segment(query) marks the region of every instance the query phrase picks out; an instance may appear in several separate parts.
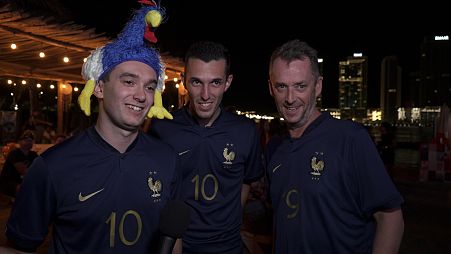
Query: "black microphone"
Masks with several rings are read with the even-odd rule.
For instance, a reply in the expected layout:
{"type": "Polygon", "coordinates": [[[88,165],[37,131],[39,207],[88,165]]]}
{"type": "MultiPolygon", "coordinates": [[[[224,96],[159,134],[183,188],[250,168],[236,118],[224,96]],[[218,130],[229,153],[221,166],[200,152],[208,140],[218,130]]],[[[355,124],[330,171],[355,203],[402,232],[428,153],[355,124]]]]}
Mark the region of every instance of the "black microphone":
{"type": "Polygon", "coordinates": [[[191,208],[182,201],[175,200],[171,200],[164,206],[160,212],[159,228],[160,232],[160,237],[159,241],[157,254],[171,254],[175,244],[177,238],[181,238],[188,226],[191,220],[190,215],[191,208]]]}

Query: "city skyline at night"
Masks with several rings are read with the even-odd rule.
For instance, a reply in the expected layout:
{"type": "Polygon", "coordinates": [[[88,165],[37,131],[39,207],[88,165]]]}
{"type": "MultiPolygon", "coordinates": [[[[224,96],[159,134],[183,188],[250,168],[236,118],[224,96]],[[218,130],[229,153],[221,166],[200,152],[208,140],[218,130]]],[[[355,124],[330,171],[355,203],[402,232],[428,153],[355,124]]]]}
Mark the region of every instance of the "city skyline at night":
{"type": "MultiPolygon", "coordinates": [[[[324,107],[338,107],[339,62],[345,60],[358,51],[368,58],[368,107],[380,107],[380,88],[381,64],[384,56],[397,56],[405,82],[409,74],[419,70],[422,43],[425,38],[436,35],[451,35],[444,8],[429,3],[420,7],[410,6],[409,12],[383,3],[365,8],[350,4],[342,4],[334,8],[334,12],[325,14],[320,3],[302,6],[290,1],[280,1],[267,6],[258,6],[250,4],[234,5],[227,1],[160,1],[161,5],[166,8],[167,16],[166,20],[156,32],[159,39],[157,46],[163,52],[182,58],[189,45],[195,40],[214,40],[222,43],[230,49],[232,56],[232,69],[234,80],[231,87],[224,97],[224,104],[233,105],[243,110],[254,110],[266,112],[276,111],[267,87],[269,55],[276,47],[289,40],[297,38],[305,41],[318,50],[319,57],[323,58],[324,84],[322,103],[324,107]],[[432,13],[427,19],[423,18],[426,12],[432,13]]],[[[118,33],[134,8],[139,8],[139,4],[133,1],[122,3],[105,3],[108,1],[97,1],[90,9],[80,8],[86,0],[74,2],[64,0],[80,22],[95,26],[99,30],[113,36],[118,33]],[[105,12],[110,15],[97,15],[105,12]],[[106,9],[110,11],[104,12],[99,11],[106,9]]]]}
{"type": "MultiPolygon", "coordinates": [[[[403,97],[401,104],[405,106],[412,105],[411,101],[405,100],[405,96],[412,96],[405,87],[410,85],[411,74],[419,71],[421,66],[422,44],[425,39],[435,35],[444,36],[451,34],[450,29],[446,24],[445,8],[439,5],[427,4],[420,7],[411,6],[409,11],[382,4],[365,8],[349,4],[339,5],[332,14],[325,14],[320,2],[310,7],[307,3],[303,6],[289,1],[282,1],[266,6],[257,6],[250,4],[234,5],[226,1],[160,1],[161,5],[166,8],[166,20],[155,32],[159,40],[156,46],[163,52],[182,59],[185,52],[191,43],[197,40],[211,40],[221,42],[230,49],[232,56],[232,70],[234,77],[231,87],[224,97],[224,103],[227,107],[232,105],[242,110],[253,110],[264,113],[276,112],[273,101],[269,94],[267,81],[268,77],[268,66],[270,54],[276,47],[289,40],[297,38],[305,41],[318,50],[320,58],[324,59],[323,66],[324,81],[322,99],[322,106],[326,108],[339,108],[339,62],[345,60],[357,52],[362,53],[368,60],[367,106],[371,108],[380,107],[381,65],[385,56],[396,56],[398,65],[402,69],[403,97]],[[426,12],[434,14],[425,19],[426,12]]],[[[113,38],[118,34],[134,9],[139,8],[139,3],[133,0],[117,2],[103,0],[93,1],[81,0],[77,1],[55,0],[67,9],[67,16],[77,23],[86,25],[113,38]]]]}

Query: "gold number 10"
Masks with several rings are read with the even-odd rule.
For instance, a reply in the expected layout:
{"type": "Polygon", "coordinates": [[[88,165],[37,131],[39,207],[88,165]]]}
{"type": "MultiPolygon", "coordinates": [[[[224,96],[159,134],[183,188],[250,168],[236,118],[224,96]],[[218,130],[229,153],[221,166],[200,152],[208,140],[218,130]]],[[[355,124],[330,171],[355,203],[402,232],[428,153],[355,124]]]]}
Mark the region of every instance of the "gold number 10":
{"type": "MultiPolygon", "coordinates": [[[[209,201],[214,199],[217,193],[218,189],[218,182],[214,175],[212,174],[207,174],[202,178],[202,182],[200,188],[203,199],[207,200],[209,201]],[[214,192],[209,197],[205,192],[205,183],[210,177],[213,181],[214,187],[214,192]]],[[[197,175],[192,179],[192,181],[195,185],[195,200],[199,200],[199,189],[200,177],[201,176],[197,175]]]]}
{"type": "MultiPolygon", "coordinates": [[[[142,221],[139,214],[136,212],[132,210],[127,210],[122,216],[119,225],[119,236],[122,243],[129,246],[135,244],[139,239],[142,232],[142,221]],[[130,216],[128,215],[134,216],[138,227],[137,228],[137,233],[135,239],[134,239],[130,241],[125,238],[124,231],[124,222],[127,216],[130,216]]],[[[110,216],[106,222],[108,224],[110,224],[110,246],[111,248],[115,247],[116,221],[116,212],[112,212],[110,216]]]]}

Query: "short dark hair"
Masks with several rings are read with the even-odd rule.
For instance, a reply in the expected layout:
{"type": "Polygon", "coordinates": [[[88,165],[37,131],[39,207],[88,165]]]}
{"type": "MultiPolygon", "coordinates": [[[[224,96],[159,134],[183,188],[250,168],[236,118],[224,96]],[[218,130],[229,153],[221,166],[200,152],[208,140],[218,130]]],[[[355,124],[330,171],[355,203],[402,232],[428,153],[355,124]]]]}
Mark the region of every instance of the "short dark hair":
{"type": "Polygon", "coordinates": [[[270,71],[269,75],[271,76],[271,72],[272,66],[275,60],[279,58],[289,63],[295,60],[304,60],[307,58],[310,62],[313,75],[317,78],[320,76],[319,65],[318,61],[317,50],[316,50],[310,46],[305,42],[296,39],[287,42],[282,45],[275,50],[273,52],[270,59],[269,71],[270,71]]]}
{"type": "Polygon", "coordinates": [[[226,75],[230,74],[231,59],[229,50],[223,45],[219,43],[210,41],[199,41],[192,44],[189,48],[185,55],[185,67],[190,58],[196,58],[201,60],[205,62],[209,62],[215,60],[225,59],[226,63],[226,75]]]}
{"type": "Polygon", "coordinates": [[[33,131],[31,130],[25,130],[21,136],[20,136],[18,140],[30,139],[34,140],[35,137],[33,131]]]}

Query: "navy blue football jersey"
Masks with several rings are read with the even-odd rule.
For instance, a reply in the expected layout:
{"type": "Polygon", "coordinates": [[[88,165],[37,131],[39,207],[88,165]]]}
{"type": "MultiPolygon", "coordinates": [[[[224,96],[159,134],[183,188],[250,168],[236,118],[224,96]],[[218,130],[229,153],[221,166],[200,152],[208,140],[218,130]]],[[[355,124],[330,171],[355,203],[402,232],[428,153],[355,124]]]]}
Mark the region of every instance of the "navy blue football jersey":
{"type": "Polygon", "coordinates": [[[241,191],[243,183],[250,183],[259,179],[263,173],[259,138],[255,123],[251,120],[222,110],[221,114],[210,127],[202,127],[188,114],[186,107],[173,113],[174,119],[169,121],[156,119],[152,121],[152,133],[173,146],[179,156],[179,163],[183,172],[183,179],[182,196],[192,209],[192,220],[183,238],[183,253],[242,253],[242,246],[240,234],[240,229],[242,221],[241,191]]]}
{"type": "Polygon", "coordinates": [[[156,139],[141,132],[125,153],[121,153],[104,141],[93,127],[83,133],[49,149],[35,160],[24,180],[7,224],[6,234],[9,240],[22,249],[33,250],[43,242],[49,230],[49,225],[53,224],[51,243],[49,247],[49,253],[151,253],[156,251],[158,234],[159,210],[171,199],[176,199],[180,193],[180,175],[176,169],[176,155],[171,147],[156,139]]]}
{"type": "Polygon", "coordinates": [[[293,254],[304,253],[371,253],[375,229],[373,214],[377,211],[401,207],[403,200],[386,171],[373,142],[364,127],[352,122],[334,119],[328,113],[323,113],[308,127],[300,138],[294,139],[287,138],[279,145],[268,163],[267,172],[270,183],[270,195],[274,210],[275,230],[275,253],[293,254]]]}

